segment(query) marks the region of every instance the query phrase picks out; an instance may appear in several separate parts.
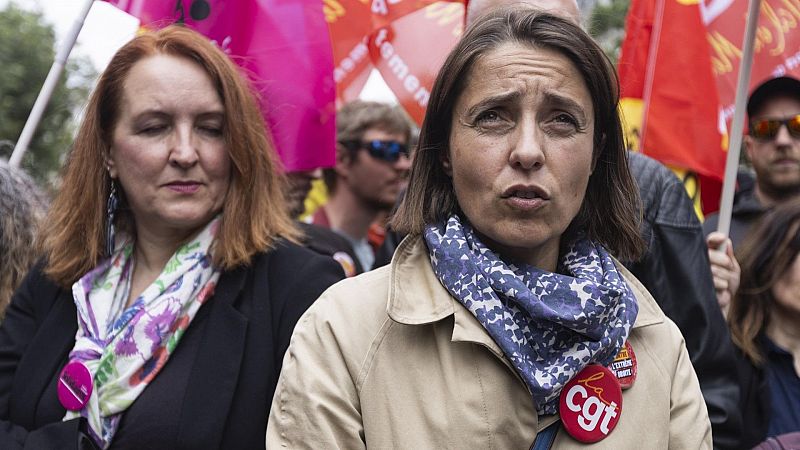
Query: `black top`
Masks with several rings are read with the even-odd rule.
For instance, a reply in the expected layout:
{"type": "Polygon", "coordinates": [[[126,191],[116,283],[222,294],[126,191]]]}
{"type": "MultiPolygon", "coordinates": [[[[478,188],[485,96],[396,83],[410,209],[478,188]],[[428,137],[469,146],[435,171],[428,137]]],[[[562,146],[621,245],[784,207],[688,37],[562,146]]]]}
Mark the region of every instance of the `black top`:
{"type": "MultiPolygon", "coordinates": [[[[742,386],[740,408],[742,415],[742,437],[740,449],[750,449],[765,440],[767,435],[771,405],[769,382],[763,367],[757,367],[742,353],[740,349],[736,348],[737,360],[737,375],[742,386]]],[[[758,342],[763,348],[763,339],[758,342]]]]}
{"type": "MultiPolygon", "coordinates": [[[[163,449],[263,448],[269,409],[286,349],[295,324],[311,303],[329,286],[343,277],[341,268],[333,261],[293,244],[281,243],[274,250],[255,256],[250,265],[225,272],[221,276],[213,298],[201,307],[179,345],[159,374],[123,415],[118,433],[110,448],[163,449]]],[[[65,413],[56,396],[55,381],[73,346],[77,327],[77,315],[71,292],[59,287],[41,273],[41,263],[31,271],[13,297],[0,330],[0,449],[66,449],[79,447],[79,419],[62,422],[65,413]]]]}
{"type": "Polygon", "coordinates": [[[766,358],[765,371],[770,394],[770,406],[768,436],[776,436],[787,433],[800,431],[800,380],[795,369],[793,354],[778,346],[764,335],[762,345],[766,358]]]}

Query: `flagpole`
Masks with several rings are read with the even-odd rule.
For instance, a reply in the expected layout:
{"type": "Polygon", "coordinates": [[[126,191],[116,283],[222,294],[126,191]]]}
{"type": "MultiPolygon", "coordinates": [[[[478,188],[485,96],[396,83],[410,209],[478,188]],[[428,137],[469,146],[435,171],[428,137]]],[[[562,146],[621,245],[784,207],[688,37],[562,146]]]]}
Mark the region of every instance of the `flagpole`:
{"type": "MultiPolygon", "coordinates": [[[[728,237],[730,228],[735,186],[743,136],[745,112],[753,58],[755,35],[759,17],[761,0],[749,0],[743,48],[743,54],[739,70],[735,101],[735,106],[731,132],[729,141],[720,209],[717,231],[728,237]]],[[[725,252],[725,243],[718,249],[725,252]]]]}
{"type": "Polygon", "coordinates": [[[58,52],[26,122],[9,161],[11,168],[19,166],[50,99],[55,89],[66,64],[68,58],[80,32],[94,0],[85,0],[80,14],[76,19],[70,31],[58,52]]]}
{"type": "Polygon", "coordinates": [[[655,17],[655,21],[648,48],[648,62],[645,77],[643,91],[643,110],[640,131],[639,147],[637,150],[643,154],[646,154],[644,144],[647,137],[646,131],[654,81],[655,67],[658,57],[658,49],[661,39],[661,32],[663,27],[665,0],[656,0],[655,17]]]}

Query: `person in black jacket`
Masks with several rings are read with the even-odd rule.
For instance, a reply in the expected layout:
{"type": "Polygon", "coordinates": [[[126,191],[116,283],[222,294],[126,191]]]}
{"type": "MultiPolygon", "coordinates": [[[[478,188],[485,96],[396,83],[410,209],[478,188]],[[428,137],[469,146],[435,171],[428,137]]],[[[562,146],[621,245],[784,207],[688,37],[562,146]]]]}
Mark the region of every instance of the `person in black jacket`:
{"type": "Polygon", "coordinates": [[[263,448],[269,407],[291,333],[300,316],[326,288],[344,276],[337,263],[296,245],[298,232],[287,212],[281,176],[255,98],[229,57],[202,36],[181,26],[139,35],[119,50],[98,82],[65,167],[62,186],[46,218],[41,244],[45,257],[29,274],[13,297],[0,330],[0,449],[149,448],[263,448]]]}
{"type": "Polygon", "coordinates": [[[736,371],[737,361],[729,331],[717,303],[702,227],[698,219],[682,182],[668,169],[660,163],[639,153],[629,152],[629,163],[642,199],[642,214],[641,233],[648,245],[644,256],[637,261],[622,261],[652,294],[664,312],[681,330],[705,400],[712,426],[712,435],[715,448],[730,449],[740,448],[741,430],[741,413],[738,407],[740,392],[736,371]]]}

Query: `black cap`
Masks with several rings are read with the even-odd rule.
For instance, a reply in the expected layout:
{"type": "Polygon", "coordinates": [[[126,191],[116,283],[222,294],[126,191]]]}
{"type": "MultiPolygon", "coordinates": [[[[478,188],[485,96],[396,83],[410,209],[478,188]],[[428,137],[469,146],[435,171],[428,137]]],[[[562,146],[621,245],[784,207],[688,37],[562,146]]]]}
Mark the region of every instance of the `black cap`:
{"type": "Polygon", "coordinates": [[[778,94],[794,96],[800,100],[800,80],[790,76],[783,76],[770,79],[757,86],[752,92],[748,100],[747,107],[748,116],[752,116],[754,112],[759,110],[765,102],[778,94]]]}

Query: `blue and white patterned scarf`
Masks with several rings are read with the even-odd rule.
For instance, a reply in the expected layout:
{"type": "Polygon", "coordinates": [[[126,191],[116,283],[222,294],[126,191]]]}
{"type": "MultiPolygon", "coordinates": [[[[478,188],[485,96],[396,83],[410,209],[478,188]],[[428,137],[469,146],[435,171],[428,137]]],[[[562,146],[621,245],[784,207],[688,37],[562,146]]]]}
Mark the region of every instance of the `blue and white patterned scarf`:
{"type": "Polygon", "coordinates": [[[434,271],[443,286],[473,314],[503,351],[529,388],[539,414],[557,413],[559,393],[568,381],[590,363],[609,364],[624,344],[639,311],[636,300],[607,251],[585,238],[578,239],[569,248],[561,262],[567,275],[549,272],[527,265],[520,267],[504,262],[478,239],[470,225],[462,223],[458,215],[452,215],[447,222],[429,226],[424,233],[434,271]]]}

